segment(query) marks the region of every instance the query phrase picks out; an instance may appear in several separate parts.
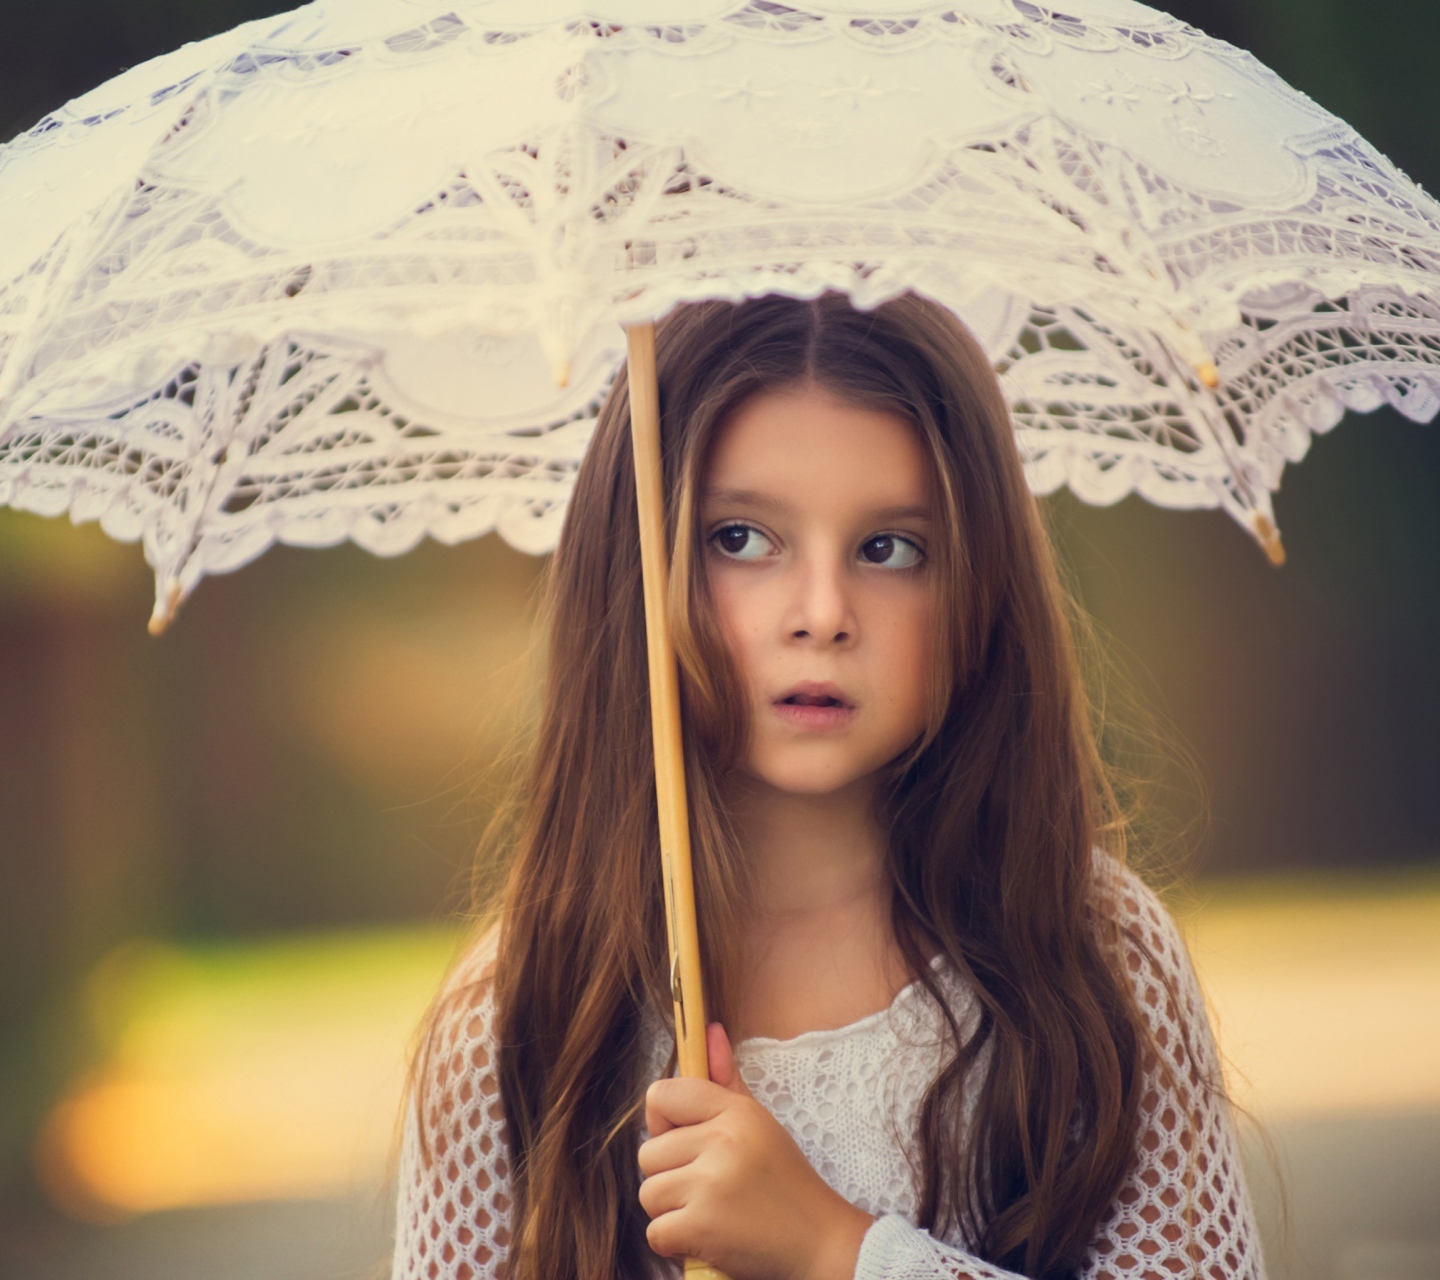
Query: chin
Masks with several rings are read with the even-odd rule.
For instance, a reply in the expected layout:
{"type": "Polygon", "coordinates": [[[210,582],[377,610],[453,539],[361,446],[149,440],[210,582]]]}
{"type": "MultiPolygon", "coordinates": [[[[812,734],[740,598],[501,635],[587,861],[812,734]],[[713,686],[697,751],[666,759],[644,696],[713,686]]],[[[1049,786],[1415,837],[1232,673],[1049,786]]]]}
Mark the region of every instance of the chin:
{"type": "Polygon", "coordinates": [[[810,760],[806,761],[756,761],[747,771],[760,782],[776,790],[795,795],[822,796],[840,791],[870,775],[874,770],[867,766],[857,766],[852,762],[824,762],[810,760]]]}

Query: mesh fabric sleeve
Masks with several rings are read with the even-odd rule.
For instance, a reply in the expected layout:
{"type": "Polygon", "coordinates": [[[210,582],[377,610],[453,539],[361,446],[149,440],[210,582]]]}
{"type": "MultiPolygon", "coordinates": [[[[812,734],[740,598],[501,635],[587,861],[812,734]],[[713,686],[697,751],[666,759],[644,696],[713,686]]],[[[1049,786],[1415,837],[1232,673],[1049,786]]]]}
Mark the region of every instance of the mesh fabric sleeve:
{"type": "MultiPolygon", "coordinates": [[[[1154,894],[1131,873],[1103,858],[1102,879],[1121,927],[1121,948],[1133,988],[1162,1060],[1147,1066],[1136,1162],[1109,1210],[1077,1274],[1081,1280],[1264,1280],[1264,1265],[1229,1108],[1221,1087],[1219,1062],[1199,986],[1176,925],[1154,894]]],[[[865,1235],[854,1280],[1017,1280],[1016,1276],[942,1242],[897,1215],[880,1218],[865,1235]]]]}
{"type": "Polygon", "coordinates": [[[510,1241],[509,1155],[498,1083],[492,984],[487,980],[453,985],[432,1025],[429,1043],[406,1103],[399,1169],[392,1280],[503,1280],[510,1241]]]}

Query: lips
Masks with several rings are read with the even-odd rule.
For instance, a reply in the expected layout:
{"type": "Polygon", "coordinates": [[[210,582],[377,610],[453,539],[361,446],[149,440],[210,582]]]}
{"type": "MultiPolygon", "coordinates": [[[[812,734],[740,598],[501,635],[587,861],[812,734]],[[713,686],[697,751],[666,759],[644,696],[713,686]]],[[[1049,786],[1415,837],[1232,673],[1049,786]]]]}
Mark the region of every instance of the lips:
{"type": "Polygon", "coordinates": [[[798,683],[775,700],[777,704],[807,707],[826,707],[854,709],[853,704],[839,687],[827,682],[815,682],[808,681],[798,683]]]}
{"type": "Polygon", "coordinates": [[[771,705],[780,718],[794,727],[809,730],[833,729],[843,727],[853,719],[856,709],[854,705],[837,686],[828,683],[802,682],[779,696],[771,705]]]}

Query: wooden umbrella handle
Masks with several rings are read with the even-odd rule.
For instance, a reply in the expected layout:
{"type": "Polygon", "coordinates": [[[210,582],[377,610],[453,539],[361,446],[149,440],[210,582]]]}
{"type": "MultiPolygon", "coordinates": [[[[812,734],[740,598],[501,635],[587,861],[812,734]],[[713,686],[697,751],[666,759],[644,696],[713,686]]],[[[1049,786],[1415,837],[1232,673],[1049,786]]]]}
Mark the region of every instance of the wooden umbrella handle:
{"type": "MultiPolygon", "coordinates": [[[[654,325],[647,323],[628,327],[628,390],[637,491],[659,828],[679,1068],[681,1076],[709,1079],[705,1011],[693,880],[677,667],[668,619],[668,551],[664,517],[663,480],[654,325]]],[[[685,1259],[685,1280],[726,1280],[724,1274],[698,1259],[685,1259]]]]}

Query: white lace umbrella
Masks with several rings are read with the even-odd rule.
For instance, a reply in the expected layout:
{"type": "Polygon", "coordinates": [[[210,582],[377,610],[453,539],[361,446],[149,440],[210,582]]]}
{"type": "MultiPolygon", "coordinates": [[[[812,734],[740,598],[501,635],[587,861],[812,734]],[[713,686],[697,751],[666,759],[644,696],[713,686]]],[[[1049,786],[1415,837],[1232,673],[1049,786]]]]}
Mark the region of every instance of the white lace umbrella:
{"type": "Polygon", "coordinates": [[[915,287],[969,321],[1000,369],[1033,487],[1109,504],[1132,491],[1170,507],[1224,507],[1278,554],[1269,498],[1285,467],[1344,412],[1388,403],[1421,420],[1440,405],[1440,208],[1359,137],[1242,52],[1128,0],[943,0],[596,0],[335,0],[255,23],[140,66],[61,110],[0,151],[0,502],[102,524],[116,538],[141,540],[157,575],[157,625],[205,573],[234,569],[276,541],[315,546],[351,539],[381,555],[496,530],[529,552],[552,546],[596,404],[624,351],[622,323],[656,318],[682,299],[844,289],[862,306],[915,287]]]}
{"type": "Polygon", "coordinates": [[[1240,51],[1127,0],[890,0],[334,0],[244,27],[136,68],[46,119],[0,152],[0,502],[102,524],[116,538],[141,540],[157,576],[157,627],[204,574],[234,569],[271,545],[356,542],[382,555],[495,530],[526,551],[552,546],[598,402],[625,350],[623,326],[653,321],[681,300],[844,290],[863,307],[913,288],[949,306],[970,324],[999,368],[1033,487],[1108,504],[1134,491],[1163,506],[1225,508],[1280,559],[1269,498],[1284,468],[1345,411],[1389,403],[1418,420],[1440,407],[1440,208],[1351,130],[1240,51]]]}

